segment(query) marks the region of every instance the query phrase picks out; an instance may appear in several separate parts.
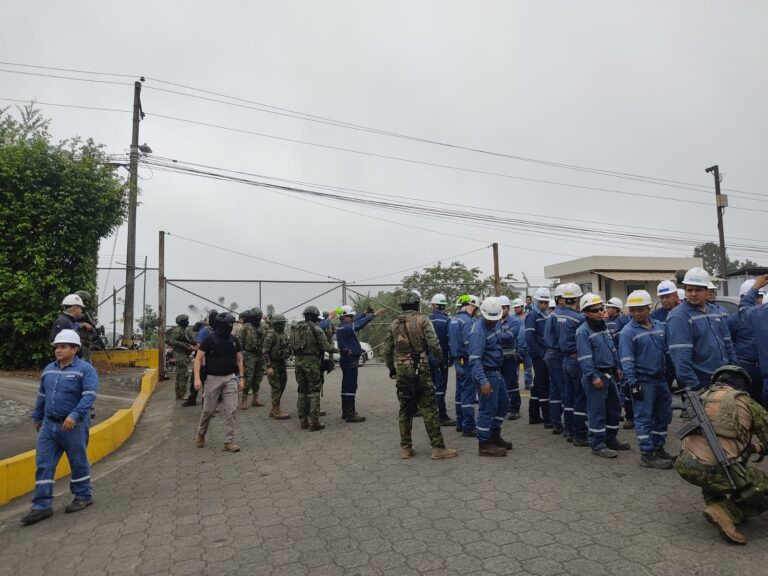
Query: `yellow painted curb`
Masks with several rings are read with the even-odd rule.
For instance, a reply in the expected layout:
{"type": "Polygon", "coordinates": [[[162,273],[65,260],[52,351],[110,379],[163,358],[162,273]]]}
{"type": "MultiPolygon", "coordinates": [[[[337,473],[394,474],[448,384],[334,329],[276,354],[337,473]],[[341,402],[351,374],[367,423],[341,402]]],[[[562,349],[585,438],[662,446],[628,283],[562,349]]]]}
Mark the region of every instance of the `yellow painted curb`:
{"type": "MultiPolygon", "coordinates": [[[[119,358],[127,364],[120,365],[141,366],[155,362],[151,368],[145,371],[141,381],[141,389],[130,409],[121,409],[109,418],[91,427],[87,451],[89,459],[92,464],[112,453],[124,443],[132,434],[145,408],[158,384],[159,378],[157,362],[159,355],[157,350],[133,351],[119,351],[120,357],[114,352],[110,352],[111,359],[106,362],[114,365],[119,358]]],[[[34,490],[35,482],[35,449],[0,461],[0,505],[34,490]]],[[[70,473],[69,464],[65,454],[57,467],[55,478],[58,479],[70,473]]],[[[94,353],[94,360],[105,361],[106,353],[94,353]]]]}

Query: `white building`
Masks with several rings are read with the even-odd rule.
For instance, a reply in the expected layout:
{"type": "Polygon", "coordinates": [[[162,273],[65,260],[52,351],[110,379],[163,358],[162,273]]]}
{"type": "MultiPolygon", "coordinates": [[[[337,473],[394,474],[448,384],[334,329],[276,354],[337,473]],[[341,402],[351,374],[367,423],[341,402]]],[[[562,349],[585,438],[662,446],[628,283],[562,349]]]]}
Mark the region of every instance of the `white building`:
{"type": "Polygon", "coordinates": [[[591,256],[544,267],[544,276],[558,284],[572,282],[578,284],[584,293],[590,292],[601,295],[605,299],[617,297],[625,301],[628,294],[635,290],[647,290],[655,298],[657,284],[663,280],[675,280],[675,273],[679,270],[684,270],[703,265],[702,259],[694,257],[646,257],[624,256],[591,256]]]}

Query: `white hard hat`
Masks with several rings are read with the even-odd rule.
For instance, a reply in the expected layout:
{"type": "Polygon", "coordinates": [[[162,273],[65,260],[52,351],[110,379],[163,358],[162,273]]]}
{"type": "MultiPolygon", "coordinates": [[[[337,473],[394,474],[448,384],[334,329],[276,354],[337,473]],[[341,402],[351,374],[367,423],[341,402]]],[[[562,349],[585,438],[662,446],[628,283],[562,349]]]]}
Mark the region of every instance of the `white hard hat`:
{"type": "Polygon", "coordinates": [[[707,286],[708,289],[713,290],[717,290],[717,289],[716,285],[712,282],[710,281],[707,286]]]}
{"type": "Polygon", "coordinates": [[[447,304],[447,300],[444,294],[438,293],[433,296],[429,304],[446,306],[447,304]]]}
{"type": "Polygon", "coordinates": [[[507,296],[503,295],[498,297],[500,305],[503,306],[511,306],[511,304],[510,300],[507,296]]]}
{"type": "Polygon", "coordinates": [[[80,296],[76,294],[68,294],[62,301],[60,306],[65,307],[78,306],[82,308],[86,308],[80,296]]]}
{"type": "Polygon", "coordinates": [[[502,306],[498,297],[487,297],[480,306],[481,313],[484,318],[492,321],[501,319],[503,313],[502,310],[502,306]]]}
{"type": "Polygon", "coordinates": [[[480,298],[474,295],[470,295],[469,297],[470,299],[470,303],[474,306],[479,307],[480,305],[480,298]]]}
{"type": "Polygon", "coordinates": [[[683,289],[677,289],[677,293],[679,298],[681,301],[685,299],[685,290],[683,289]]]}
{"type": "Polygon", "coordinates": [[[635,290],[628,296],[627,301],[627,307],[631,308],[634,307],[640,307],[649,306],[652,304],[652,300],[651,296],[647,291],[643,290],[635,290]]]}
{"type": "Polygon", "coordinates": [[[704,268],[694,267],[686,272],[682,284],[686,285],[708,287],[710,283],[710,276],[704,268]]]}
{"type": "Polygon", "coordinates": [[[580,304],[580,310],[583,311],[591,306],[603,303],[603,299],[599,295],[591,293],[587,293],[581,297],[580,304]]]}
{"type": "Polygon", "coordinates": [[[75,345],[81,348],[81,341],[79,336],[76,331],[69,329],[62,329],[55,337],[53,343],[54,347],[57,344],[68,344],[75,345]]]}
{"type": "Polygon", "coordinates": [[[537,301],[547,300],[551,300],[551,295],[549,289],[545,288],[538,288],[535,292],[532,298],[537,301]]]}
{"type": "Polygon", "coordinates": [[[611,297],[606,303],[607,308],[608,306],[616,308],[620,310],[624,309],[623,308],[623,304],[622,302],[619,298],[615,297],[611,297]]]}
{"type": "Polygon", "coordinates": [[[523,307],[524,305],[524,303],[522,299],[520,298],[515,298],[512,302],[512,307],[523,307]]]}
{"type": "Polygon", "coordinates": [[[555,299],[553,298],[548,301],[548,308],[555,308],[557,305],[557,303],[555,299]]]}
{"type": "Polygon", "coordinates": [[[573,299],[581,297],[583,293],[581,289],[577,284],[573,283],[568,283],[564,288],[562,296],[567,299],[573,299]]]}
{"type": "Polygon", "coordinates": [[[339,309],[340,311],[339,316],[354,316],[355,314],[354,310],[353,310],[352,306],[348,305],[344,305],[339,309]]]}
{"type": "MultiPolygon", "coordinates": [[[[739,291],[739,295],[742,296],[744,295],[752,289],[755,283],[755,279],[748,279],[741,284],[739,291]]],[[[759,295],[765,295],[765,290],[761,288],[758,292],[759,295]]]]}
{"type": "Polygon", "coordinates": [[[657,288],[657,296],[660,296],[673,293],[677,290],[677,285],[672,281],[668,280],[664,280],[660,282],[657,288]]]}
{"type": "Polygon", "coordinates": [[[557,285],[554,292],[554,296],[555,298],[560,297],[562,297],[565,290],[567,286],[567,284],[561,284],[557,285]]]}

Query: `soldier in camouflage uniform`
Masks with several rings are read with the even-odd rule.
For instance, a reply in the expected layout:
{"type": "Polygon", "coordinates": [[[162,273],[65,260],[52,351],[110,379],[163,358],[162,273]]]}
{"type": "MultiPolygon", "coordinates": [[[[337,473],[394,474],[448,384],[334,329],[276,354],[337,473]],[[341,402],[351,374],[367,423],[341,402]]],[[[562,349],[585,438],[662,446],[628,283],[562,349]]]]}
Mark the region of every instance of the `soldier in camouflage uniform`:
{"type": "Polygon", "coordinates": [[[307,306],[303,313],[305,320],[299,323],[292,329],[290,339],[291,347],[295,355],[295,375],[298,386],[298,395],[297,408],[302,429],[313,431],[323,430],[325,426],[319,422],[320,410],[320,395],[323,381],[322,366],[324,353],[332,354],[337,351],[328,341],[323,330],[317,325],[319,320],[320,312],[316,306],[307,306]],[[307,406],[310,412],[307,415],[307,406]]]}
{"type": "Polygon", "coordinates": [[[189,317],[183,314],[176,317],[175,321],[177,325],[168,330],[166,337],[166,343],[173,348],[176,371],[176,379],[175,383],[176,395],[176,399],[184,399],[189,378],[190,363],[190,354],[197,348],[194,335],[189,327],[189,317]]]}
{"type": "Polygon", "coordinates": [[[84,312],[92,306],[90,293],[80,290],[75,292],[81,299],[85,306],[83,313],[77,320],[77,332],[82,344],[80,350],[79,354],[82,359],[90,363],[92,358],[92,347],[93,339],[96,333],[97,327],[93,325],[88,321],[90,316],[84,312]]]}
{"type": "Polygon", "coordinates": [[[248,408],[248,397],[249,389],[253,391],[251,406],[260,407],[264,405],[259,399],[258,395],[260,384],[265,372],[265,365],[262,350],[264,331],[260,325],[262,318],[262,311],[257,307],[242,313],[243,327],[240,334],[240,338],[245,355],[245,386],[242,393],[242,398],[239,409],[244,410],[248,408]]]}
{"type": "Polygon", "coordinates": [[[421,297],[417,291],[407,291],[401,300],[402,314],[390,325],[384,347],[384,352],[391,379],[396,379],[397,394],[400,406],[399,415],[399,424],[401,440],[400,457],[409,460],[414,454],[411,435],[413,416],[419,408],[432,446],[432,459],[452,458],[458,455],[457,450],[445,448],[440,426],[439,414],[427,355],[429,351],[438,361],[442,361],[442,352],[437,336],[430,320],[424,315],[418,313],[421,297]],[[413,381],[418,370],[418,382],[413,381]]]}
{"type": "Polygon", "coordinates": [[[271,319],[271,327],[265,334],[262,347],[262,353],[269,383],[272,390],[271,394],[272,408],[269,417],[279,420],[289,419],[290,415],[281,411],[280,406],[281,398],[286,386],[287,378],[286,360],[291,356],[291,351],[288,336],[285,332],[286,320],[282,314],[275,314],[271,319]]]}
{"type": "Polygon", "coordinates": [[[675,468],[685,480],[701,488],[707,506],[704,512],[705,518],[719,529],[722,535],[729,541],[736,544],[746,544],[746,537],[736,530],[736,525],[750,517],[768,510],[768,477],[761,471],[747,466],[750,454],[765,455],[768,444],[768,412],[747,394],[751,381],[749,375],[739,366],[727,365],[717,369],[712,376],[712,385],[699,392],[702,405],[717,435],[720,444],[730,463],[728,470],[736,486],[735,490],[723,468],[718,463],[708,442],[701,433],[691,433],[683,438],[680,456],[676,459],[675,468]],[[753,436],[757,436],[758,441],[753,441],[753,436]]]}

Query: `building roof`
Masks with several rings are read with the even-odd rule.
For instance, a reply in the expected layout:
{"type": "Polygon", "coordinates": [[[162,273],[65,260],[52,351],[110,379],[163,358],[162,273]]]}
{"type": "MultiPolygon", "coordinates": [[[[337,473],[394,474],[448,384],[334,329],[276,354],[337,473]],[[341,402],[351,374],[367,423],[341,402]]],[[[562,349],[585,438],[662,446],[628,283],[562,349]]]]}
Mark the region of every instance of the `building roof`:
{"type": "Polygon", "coordinates": [[[694,267],[703,265],[702,259],[694,257],[663,257],[631,256],[591,256],[543,267],[545,278],[557,278],[574,274],[597,271],[654,272],[663,273],[666,275],[661,279],[674,278],[674,272],[678,270],[687,270],[694,267]]]}
{"type": "Polygon", "coordinates": [[[635,271],[607,271],[597,270],[595,273],[615,281],[657,281],[668,280],[675,281],[675,271],[647,271],[643,272],[635,271]]]}

